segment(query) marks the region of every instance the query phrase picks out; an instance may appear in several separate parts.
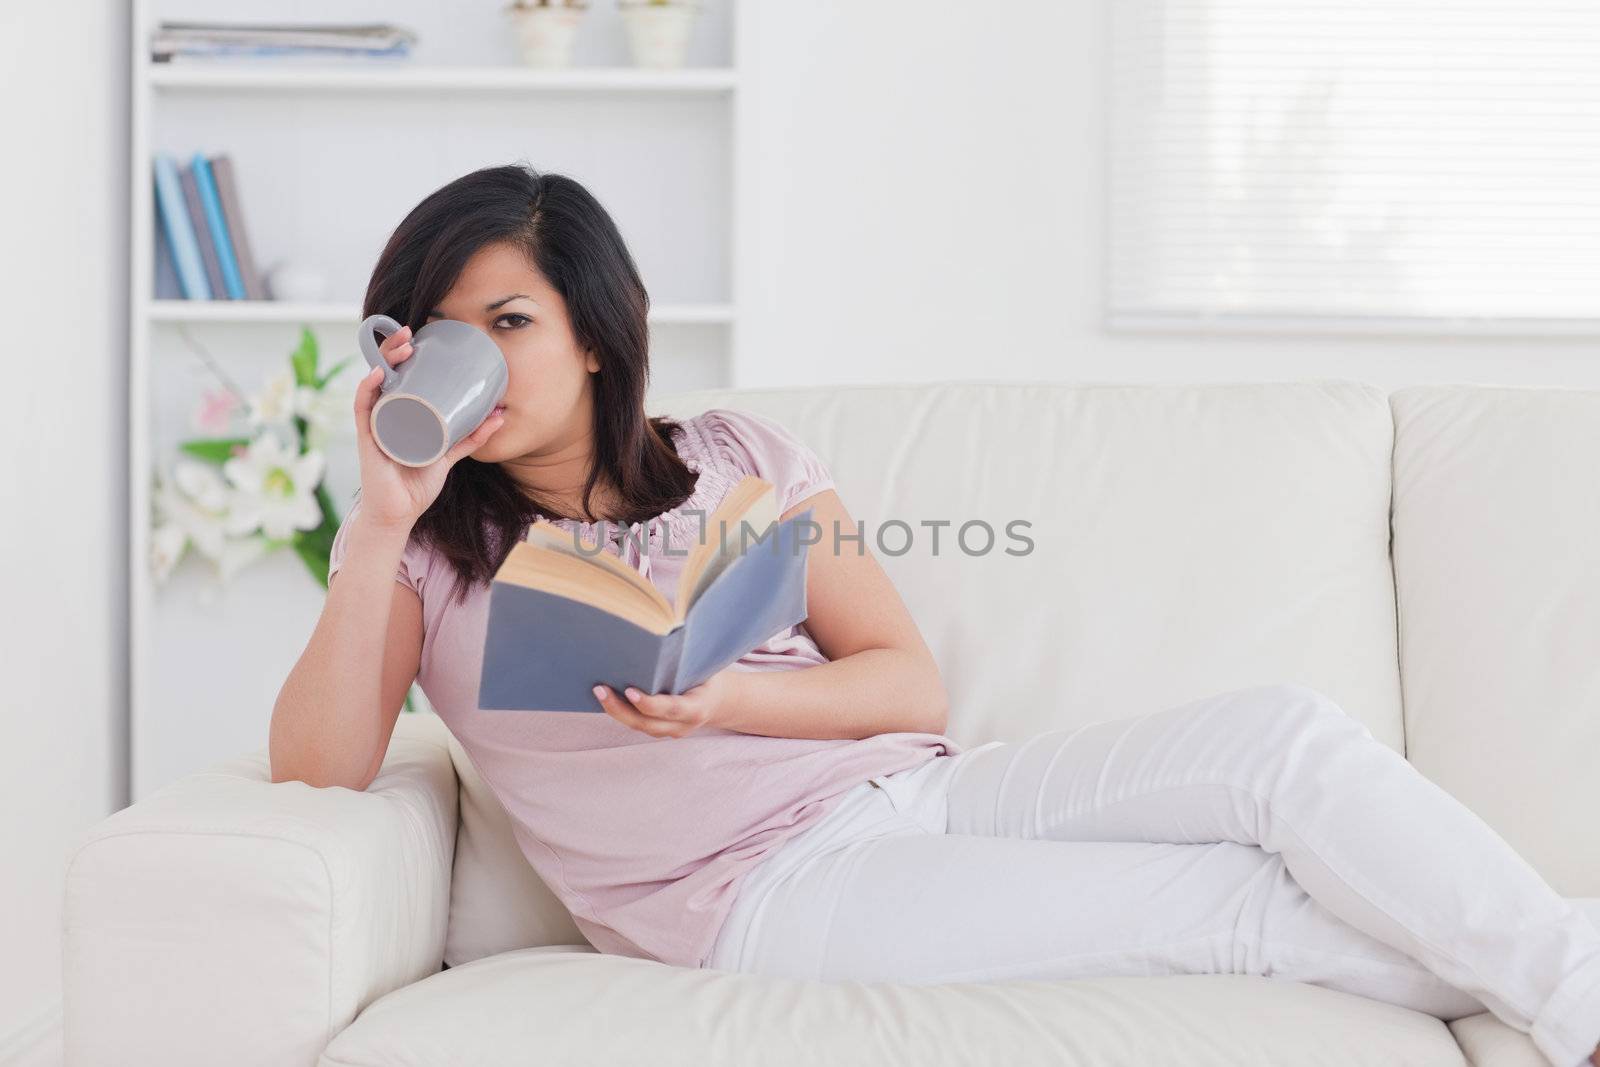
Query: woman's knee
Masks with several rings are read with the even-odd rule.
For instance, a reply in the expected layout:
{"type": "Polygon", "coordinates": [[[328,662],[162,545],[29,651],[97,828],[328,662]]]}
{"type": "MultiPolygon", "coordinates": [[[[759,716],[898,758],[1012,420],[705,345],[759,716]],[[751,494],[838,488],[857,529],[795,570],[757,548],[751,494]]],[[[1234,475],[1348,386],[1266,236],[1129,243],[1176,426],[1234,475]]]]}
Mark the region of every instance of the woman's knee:
{"type": "Polygon", "coordinates": [[[1315,688],[1296,682],[1278,682],[1251,687],[1238,691],[1238,696],[1245,698],[1237,702],[1248,722],[1242,725],[1246,728],[1260,728],[1263,734],[1289,728],[1295,733],[1327,731],[1339,731],[1369,734],[1367,728],[1330,697],[1315,688]]]}
{"type": "Polygon", "coordinates": [[[1326,717],[1340,719],[1349,717],[1346,711],[1338,703],[1321,691],[1304,684],[1295,682],[1281,682],[1272,686],[1286,705],[1304,711],[1312,717],[1326,717]]]}

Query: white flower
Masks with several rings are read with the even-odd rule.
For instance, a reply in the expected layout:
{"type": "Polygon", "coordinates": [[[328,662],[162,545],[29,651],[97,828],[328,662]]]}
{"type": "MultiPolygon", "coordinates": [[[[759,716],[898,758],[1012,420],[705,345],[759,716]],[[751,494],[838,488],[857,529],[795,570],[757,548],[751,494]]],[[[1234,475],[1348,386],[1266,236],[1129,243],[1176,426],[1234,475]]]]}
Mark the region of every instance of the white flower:
{"type": "Polygon", "coordinates": [[[152,563],[157,569],[158,578],[164,579],[181,557],[187,544],[192,543],[206,555],[215,558],[222,553],[228,507],[228,488],[215,468],[198,462],[180,460],[175,463],[170,479],[158,477],[152,500],[157,519],[152,541],[152,563]]]}
{"type": "Polygon", "coordinates": [[[179,459],[174,466],[174,480],[187,499],[211,514],[221,514],[228,507],[228,488],[220,472],[213,464],[179,459]]]}
{"type": "Polygon", "coordinates": [[[188,536],[180,525],[172,521],[161,525],[153,531],[151,541],[151,563],[156,583],[165,583],[176,564],[181,558],[189,542],[188,536]]]}
{"type": "Polygon", "coordinates": [[[286,371],[269,381],[262,392],[251,398],[248,422],[254,428],[288,422],[295,415],[295,379],[292,371],[286,371]]]}
{"type": "Polygon", "coordinates": [[[236,574],[246,566],[267,553],[272,546],[264,536],[256,534],[245,537],[228,537],[224,539],[220,556],[211,560],[213,580],[201,584],[196,594],[197,601],[205,605],[218,603],[220,593],[236,574]]]}
{"type": "Polygon", "coordinates": [[[348,398],[331,394],[311,386],[300,386],[295,390],[294,412],[307,420],[307,448],[320,450],[326,444],[336,428],[343,426],[348,415],[350,402],[348,398]]]}
{"type": "Polygon", "coordinates": [[[239,538],[228,538],[221,554],[216,561],[219,576],[221,580],[227,581],[245,567],[268,552],[269,545],[266,538],[258,535],[239,538]]]}
{"type": "Polygon", "coordinates": [[[229,533],[240,534],[254,533],[258,526],[269,539],[282,540],[292,537],[295,529],[310,530],[320,525],[323,517],[315,492],[324,472],[325,460],[323,453],[314,449],[300,455],[289,452],[275,433],[268,431],[257,436],[243,455],[237,455],[224,462],[223,472],[234,487],[232,506],[226,526],[229,533]]]}

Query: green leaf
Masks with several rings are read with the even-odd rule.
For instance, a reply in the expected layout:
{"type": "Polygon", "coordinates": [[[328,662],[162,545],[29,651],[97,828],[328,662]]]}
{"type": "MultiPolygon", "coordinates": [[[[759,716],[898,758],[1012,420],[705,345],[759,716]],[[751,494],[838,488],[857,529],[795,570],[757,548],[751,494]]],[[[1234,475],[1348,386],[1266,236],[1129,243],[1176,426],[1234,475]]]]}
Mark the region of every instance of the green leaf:
{"type": "Polygon", "coordinates": [[[320,390],[347,364],[353,361],[354,356],[347,356],[334,365],[326,374],[316,381],[315,386],[320,390]]]}
{"type": "MultiPolygon", "coordinates": [[[[305,537],[294,537],[294,551],[309,572],[325,590],[328,585],[328,555],[317,552],[317,547],[305,537]]],[[[318,533],[314,530],[302,530],[301,533],[318,533]]]]}
{"type": "Polygon", "coordinates": [[[235,447],[248,447],[249,438],[215,438],[213,439],[198,439],[182,442],[179,446],[181,450],[200,459],[220,465],[232,457],[235,447]]]}
{"type": "Polygon", "coordinates": [[[333,541],[340,523],[335,513],[331,497],[324,484],[319,484],[314,492],[322,513],[322,521],[315,529],[296,531],[293,543],[296,552],[324,589],[328,587],[328,564],[333,541]]]}
{"type": "Polygon", "coordinates": [[[299,346],[291,356],[291,360],[297,385],[315,385],[317,378],[317,367],[319,355],[316,339],[309,327],[303,326],[299,346]]]}

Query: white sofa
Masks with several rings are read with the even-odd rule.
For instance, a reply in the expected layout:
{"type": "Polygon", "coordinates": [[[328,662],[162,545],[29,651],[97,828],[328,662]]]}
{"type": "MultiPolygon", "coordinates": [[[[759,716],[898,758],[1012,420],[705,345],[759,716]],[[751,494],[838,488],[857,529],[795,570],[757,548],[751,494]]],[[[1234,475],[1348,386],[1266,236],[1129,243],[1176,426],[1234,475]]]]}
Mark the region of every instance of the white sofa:
{"type": "MultiPolygon", "coordinates": [[[[729,405],[772,415],[813,445],[833,468],[843,499],[871,533],[893,518],[916,529],[909,553],[893,535],[878,552],[940,660],[952,699],[950,734],[966,745],[1145,712],[1247,684],[1294,680],[1322,690],[1495,827],[1567,897],[1600,895],[1600,391],[1459,386],[1382,390],[1359,382],[1142,385],[959,383],[702,392],[661,399],[651,410],[679,415],[729,405]],[[954,527],[978,518],[996,527],[1024,518],[1036,548],[1026,557],[952,551],[954,527]],[[947,519],[937,556],[919,523],[947,519]]],[[[594,952],[517,851],[498,805],[438,718],[403,715],[380,776],[367,792],[270,783],[265,749],[177,781],[85,834],[65,880],[64,1001],[67,1064],[217,1065],[703,1064],[1397,1065],[1546,1066],[1529,1041],[1485,1013],[1452,1024],[1370,1000],[1278,978],[1196,975],[925,986],[807,982],[680,967],[594,952]]]]}

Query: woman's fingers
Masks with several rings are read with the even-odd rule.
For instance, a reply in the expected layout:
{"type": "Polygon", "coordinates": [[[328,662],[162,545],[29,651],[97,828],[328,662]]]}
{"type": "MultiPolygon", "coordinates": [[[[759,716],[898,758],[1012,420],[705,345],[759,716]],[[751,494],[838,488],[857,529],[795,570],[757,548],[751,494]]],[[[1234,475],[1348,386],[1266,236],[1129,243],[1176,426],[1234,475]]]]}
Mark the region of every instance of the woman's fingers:
{"type": "MultiPolygon", "coordinates": [[[[376,442],[371,440],[370,427],[371,413],[380,395],[384,375],[381,367],[372,367],[357,387],[354,409],[358,435],[361,441],[375,446],[376,442]]],[[[379,346],[379,353],[391,367],[402,362],[412,354],[411,336],[412,332],[408,325],[383,339],[379,346]]]]}
{"type": "Polygon", "coordinates": [[[682,723],[686,718],[682,705],[683,699],[680,695],[662,694],[646,694],[630,686],[624,690],[624,695],[641,714],[659,721],[682,723]]]}
{"type": "Polygon", "coordinates": [[[471,433],[456,443],[446,454],[444,458],[448,464],[453,464],[478,449],[504,422],[504,416],[495,414],[488,417],[471,433]]]}
{"type": "Polygon", "coordinates": [[[646,694],[632,687],[625,688],[624,695],[644,718],[672,727],[671,736],[684,736],[712,721],[712,707],[704,695],[699,694],[703,686],[691,688],[686,694],[646,694]]]}
{"type": "Polygon", "coordinates": [[[380,354],[384,355],[392,366],[409,358],[413,351],[412,332],[410,326],[406,326],[387,337],[379,346],[380,354]]]}
{"type": "Polygon", "coordinates": [[[370,443],[370,422],[372,409],[375,405],[383,378],[381,368],[373,367],[357,386],[354,403],[354,415],[358,438],[364,444],[370,443]]]}
{"type": "Polygon", "coordinates": [[[641,714],[631,704],[605,685],[597,685],[594,692],[606,711],[625,725],[656,737],[677,737],[683,730],[681,725],[641,714]]]}

